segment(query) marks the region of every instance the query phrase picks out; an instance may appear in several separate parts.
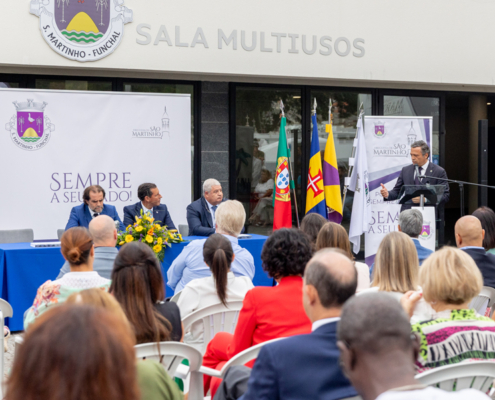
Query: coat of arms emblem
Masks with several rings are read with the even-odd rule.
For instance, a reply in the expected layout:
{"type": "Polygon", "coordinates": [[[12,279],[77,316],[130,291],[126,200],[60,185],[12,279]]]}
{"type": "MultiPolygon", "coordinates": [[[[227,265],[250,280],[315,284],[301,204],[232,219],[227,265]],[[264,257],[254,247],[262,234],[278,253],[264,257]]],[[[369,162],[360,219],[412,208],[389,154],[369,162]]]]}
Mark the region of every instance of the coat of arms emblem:
{"type": "Polygon", "coordinates": [[[40,149],[46,145],[51,137],[51,133],[55,130],[55,126],[51,123],[49,118],[45,115],[44,111],[47,104],[46,102],[36,102],[30,99],[25,102],[14,102],[16,110],[16,114],[12,116],[10,120],[5,127],[9,132],[14,143],[19,147],[25,150],[31,151],[40,149]]]}
{"type": "Polygon", "coordinates": [[[59,54],[69,59],[82,62],[99,60],[111,54],[119,45],[123,37],[125,24],[133,21],[133,12],[123,5],[124,0],[31,0],[30,13],[40,17],[40,28],[42,35],[51,48],[59,54]]]}
{"type": "Polygon", "coordinates": [[[421,238],[426,240],[427,239],[430,237],[432,233],[431,232],[430,222],[426,222],[426,220],[423,225],[422,230],[419,236],[421,238]]]}

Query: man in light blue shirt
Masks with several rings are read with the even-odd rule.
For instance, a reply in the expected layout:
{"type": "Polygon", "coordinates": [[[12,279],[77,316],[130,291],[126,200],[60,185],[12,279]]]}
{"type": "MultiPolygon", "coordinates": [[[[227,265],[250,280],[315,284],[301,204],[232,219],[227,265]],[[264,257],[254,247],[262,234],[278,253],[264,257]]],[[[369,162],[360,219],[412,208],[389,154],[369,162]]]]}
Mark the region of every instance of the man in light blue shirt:
{"type": "Polygon", "coordinates": [[[402,211],[399,216],[399,223],[398,230],[410,236],[413,241],[417,251],[420,266],[426,258],[434,252],[422,246],[419,239],[423,226],[423,215],[419,210],[415,209],[411,209],[402,211]]]}
{"type": "MultiPolygon", "coordinates": [[[[225,236],[231,243],[234,252],[235,258],[231,266],[231,270],[235,276],[247,276],[252,280],[254,276],[255,270],[254,260],[251,254],[245,249],[239,246],[237,237],[241,232],[244,225],[246,216],[244,208],[242,204],[235,200],[229,200],[220,204],[215,213],[215,224],[216,232],[225,236]]],[[[211,276],[211,271],[204,261],[203,256],[203,247],[206,239],[195,240],[185,247],[179,256],[176,258],[167,272],[167,285],[173,289],[177,293],[181,291],[189,282],[195,279],[211,276]]]]}

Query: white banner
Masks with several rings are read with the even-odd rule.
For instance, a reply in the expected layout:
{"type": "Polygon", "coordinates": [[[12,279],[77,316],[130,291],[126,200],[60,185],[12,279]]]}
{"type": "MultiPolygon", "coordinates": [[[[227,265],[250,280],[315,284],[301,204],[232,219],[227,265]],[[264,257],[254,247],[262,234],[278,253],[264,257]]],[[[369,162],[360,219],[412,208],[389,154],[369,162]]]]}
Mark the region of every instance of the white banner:
{"type": "MultiPolygon", "coordinates": [[[[425,140],[431,149],[433,117],[407,117],[365,116],[365,133],[367,154],[369,170],[369,186],[373,219],[365,236],[365,252],[366,264],[371,265],[374,261],[375,255],[382,238],[389,232],[397,230],[398,218],[401,206],[398,201],[384,202],[380,192],[382,182],[388,190],[392,190],[403,167],[411,164],[410,151],[411,144],[418,140],[425,140]]],[[[430,222],[435,223],[435,218],[430,222]]]]}
{"type": "Polygon", "coordinates": [[[124,206],[138,202],[137,187],[144,182],[156,182],[175,224],[186,223],[186,207],[191,201],[191,107],[189,94],[140,94],[120,92],[90,92],[0,89],[0,162],[2,194],[0,198],[0,229],[15,229],[32,228],[36,239],[56,238],[57,229],[65,228],[71,208],[82,203],[82,191],[91,184],[100,184],[106,191],[106,203],[114,205],[122,219],[124,206]]]}

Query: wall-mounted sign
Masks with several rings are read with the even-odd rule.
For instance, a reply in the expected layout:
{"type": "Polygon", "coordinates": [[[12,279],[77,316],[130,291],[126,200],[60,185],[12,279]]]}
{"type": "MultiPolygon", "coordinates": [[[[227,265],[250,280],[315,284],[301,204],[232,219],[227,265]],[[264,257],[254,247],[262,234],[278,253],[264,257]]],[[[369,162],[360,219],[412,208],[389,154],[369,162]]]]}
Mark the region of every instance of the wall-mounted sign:
{"type": "Polygon", "coordinates": [[[82,62],[99,60],[111,54],[119,45],[123,37],[125,24],[133,21],[133,11],[123,6],[124,0],[31,0],[30,5],[30,13],[39,17],[40,23],[40,28],[42,35],[50,47],[59,54],[69,59],[82,62]]]}

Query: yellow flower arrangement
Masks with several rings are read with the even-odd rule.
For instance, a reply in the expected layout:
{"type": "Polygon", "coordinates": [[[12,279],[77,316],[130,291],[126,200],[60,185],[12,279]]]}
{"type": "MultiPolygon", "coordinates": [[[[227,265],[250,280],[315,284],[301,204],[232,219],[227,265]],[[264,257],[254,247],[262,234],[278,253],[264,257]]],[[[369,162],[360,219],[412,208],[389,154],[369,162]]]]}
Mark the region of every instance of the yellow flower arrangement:
{"type": "Polygon", "coordinates": [[[117,239],[118,247],[134,241],[143,243],[149,246],[153,251],[159,260],[159,261],[163,261],[166,247],[170,247],[175,243],[179,243],[184,241],[176,229],[172,230],[168,230],[166,227],[156,223],[154,219],[146,215],[145,216],[141,210],[141,215],[135,218],[136,222],[133,224],[128,226],[124,232],[120,232],[117,239]]]}

